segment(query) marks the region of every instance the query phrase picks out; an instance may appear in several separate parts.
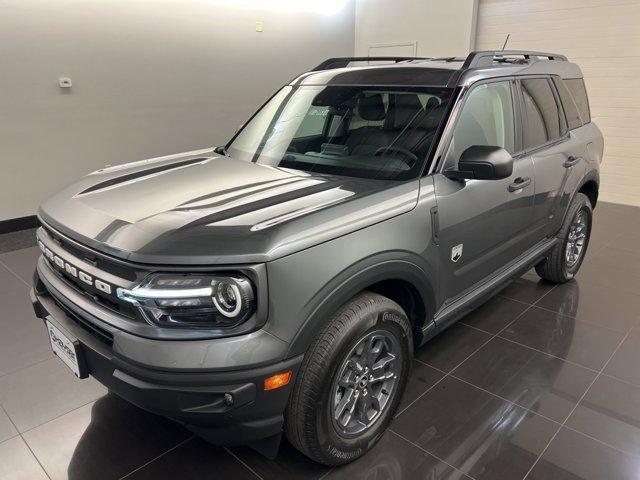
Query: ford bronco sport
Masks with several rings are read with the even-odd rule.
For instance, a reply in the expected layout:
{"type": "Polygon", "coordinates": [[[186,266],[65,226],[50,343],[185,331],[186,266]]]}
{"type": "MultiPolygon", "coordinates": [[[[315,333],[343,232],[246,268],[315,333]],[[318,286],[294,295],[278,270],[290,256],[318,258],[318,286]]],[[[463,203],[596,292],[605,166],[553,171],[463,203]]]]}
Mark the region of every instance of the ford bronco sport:
{"type": "Polygon", "coordinates": [[[415,350],[533,266],[544,281],[565,282],[574,276],[586,254],[598,189],[604,138],[591,119],[581,70],[563,56],[541,52],[483,51],[461,58],[332,58],[287,84],[266,102],[225,146],[104,168],[91,174],[45,202],[39,210],[38,244],[41,249],[31,295],[37,317],[44,319],[54,351],[80,379],[90,375],[133,404],[175,420],[213,443],[248,444],[269,456],[275,455],[283,432],[295,447],[319,463],[334,465],[350,462],[370,449],[388,426],[401,399],[415,350]]]}

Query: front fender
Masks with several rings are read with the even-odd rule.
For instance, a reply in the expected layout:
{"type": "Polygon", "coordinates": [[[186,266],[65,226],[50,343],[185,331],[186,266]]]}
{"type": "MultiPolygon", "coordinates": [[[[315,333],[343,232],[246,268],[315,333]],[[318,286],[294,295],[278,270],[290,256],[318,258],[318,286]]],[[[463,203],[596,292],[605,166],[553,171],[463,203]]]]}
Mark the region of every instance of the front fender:
{"type": "Polygon", "coordinates": [[[419,294],[427,313],[426,318],[432,318],[433,314],[432,307],[435,303],[435,292],[427,272],[415,263],[415,258],[405,252],[387,252],[365,259],[350,267],[331,280],[314,296],[305,309],[305,319],[291,342],[287,357],[298,355],[304,353],[326,323],[339,308],[360,292],[376,283],[387,280],[400,280],[411,284],[419,294]]]}

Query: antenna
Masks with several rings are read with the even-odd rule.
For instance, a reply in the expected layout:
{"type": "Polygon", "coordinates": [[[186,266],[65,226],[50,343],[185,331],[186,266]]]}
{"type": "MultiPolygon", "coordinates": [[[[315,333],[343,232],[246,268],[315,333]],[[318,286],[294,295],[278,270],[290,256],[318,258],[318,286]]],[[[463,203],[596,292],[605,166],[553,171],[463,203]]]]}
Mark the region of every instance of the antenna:
{"type": "Polygon", "coordinates": [[[506,38],[502,47],[502,51],[504,51],[507,44],[509,40],[510,36],[510,34],[507,34],[506,38]]]}

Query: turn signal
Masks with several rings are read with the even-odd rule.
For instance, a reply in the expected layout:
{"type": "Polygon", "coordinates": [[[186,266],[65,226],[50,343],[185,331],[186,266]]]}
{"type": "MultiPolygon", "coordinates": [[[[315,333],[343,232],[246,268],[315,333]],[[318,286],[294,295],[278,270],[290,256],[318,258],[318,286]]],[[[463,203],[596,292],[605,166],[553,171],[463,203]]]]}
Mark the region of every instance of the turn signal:
{"type": "Polygon", "coordinates": [[[292,375],[292,371],[287,371],[287,372],[276,374],[272,376],[265,379],[264,384],[264,390],[267,391],[273,390],[285,386],[290,382],[292,375]]]}

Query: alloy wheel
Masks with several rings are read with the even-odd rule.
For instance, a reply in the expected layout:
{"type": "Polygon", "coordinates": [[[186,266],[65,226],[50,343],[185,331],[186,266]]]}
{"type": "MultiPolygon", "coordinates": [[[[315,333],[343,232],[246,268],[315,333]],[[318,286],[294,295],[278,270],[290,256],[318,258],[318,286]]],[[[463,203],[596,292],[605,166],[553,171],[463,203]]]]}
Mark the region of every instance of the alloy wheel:
{"type": "Polygon", "coordinates": [[[367,334],[355,344],[344,360],[335,379],[333,390],[332,418],[335,429],[343,436],[350,437],[358,436],[370,428],[377,421],[388,406],[399,381],[401,365],[401,350],[399,342],[390,332],[379,330],[367,334]]]}
{"type": "Polygon", "coordinates": [[[565,260],[567,268],[573,268],[580,260],[583,254],[587,238],[588,220],[587,212],[583,209],[581,209],[576,214],[570,226],[565,249],[565,260]]]}

